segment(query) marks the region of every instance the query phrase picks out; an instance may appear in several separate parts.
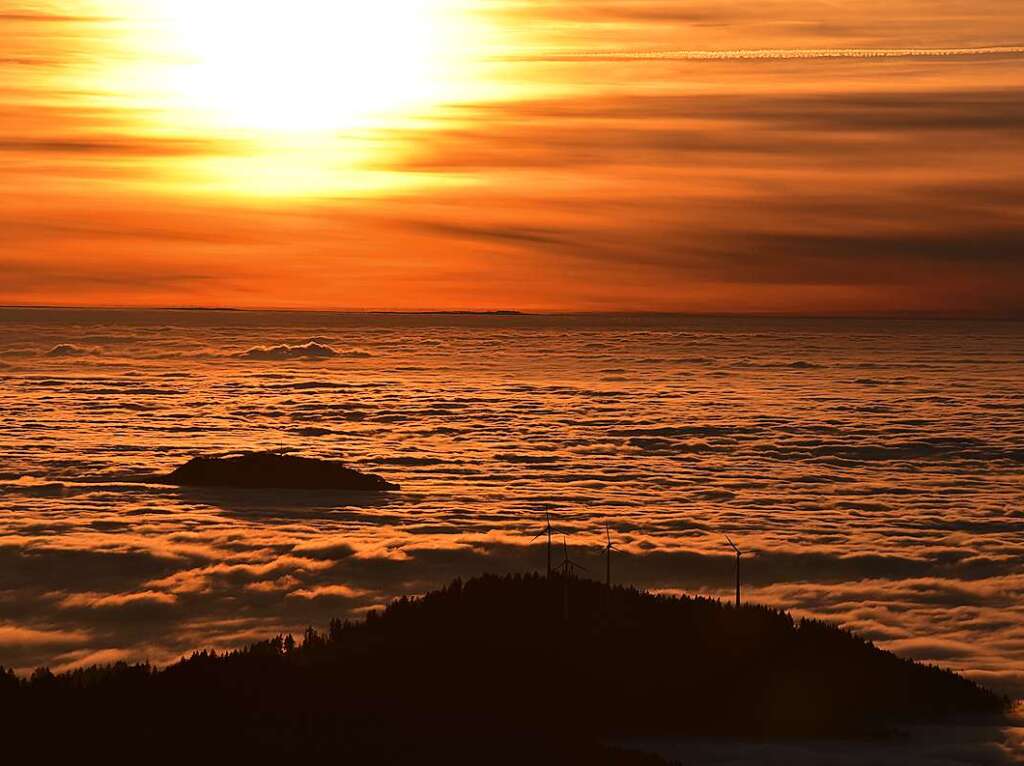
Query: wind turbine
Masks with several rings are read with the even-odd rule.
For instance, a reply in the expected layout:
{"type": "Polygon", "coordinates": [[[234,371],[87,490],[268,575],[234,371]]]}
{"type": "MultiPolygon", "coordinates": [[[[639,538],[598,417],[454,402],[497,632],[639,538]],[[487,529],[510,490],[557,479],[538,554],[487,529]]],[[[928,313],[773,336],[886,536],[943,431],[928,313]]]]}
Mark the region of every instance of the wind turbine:
{"type": "Polygon", "coordinates": [[[614,550],[620,550],[615,547],[610,538],[610,530],[608,525],[606,522],[606,534],[607,542],[605,547],[606,559],[606,586],[610,591],[611,585],[611,552],[614,550]]]}
{"type": "Polygon", "coordinates": [[[545,512],[546,524],[545,528],[530,540],[531,543],[540,537],[546,535],[547,539],[547,577],[550,578],[552,573],[552,565],[551,561],[552,549],[552,532],[560,532],[560,530],[553,528],[550,521],[550,514],[545,512]]]}
{"type": "Polygon", "coordinates": [[[569,557],[566,537],[563,533],[563,542],[564,558],[562,563],[558,566],[557,570],[562,577],[563,583],[563,621],[568,622],[569,618],[569,583],[575,569],[586,571],[586,568],[572,561],[569,557]]]}
{"type": "Polygon", "coordinates": [[[565,577],[571,577],[575,569],[587,571],[585,567],[576,563],[569,558],[566,535],[563,532],[563,547],[564,555],[563,562],[557,567],[557,571],[565,577]]]}
{"type": "Polygon", "coordinates": [[[740,592],[740,560],[743,552],[737,547],[728,535],[725,535],[729,545],[732,548],[736,555],[736,587],[735,604],[738,609],[741,603],[740,592]]]}

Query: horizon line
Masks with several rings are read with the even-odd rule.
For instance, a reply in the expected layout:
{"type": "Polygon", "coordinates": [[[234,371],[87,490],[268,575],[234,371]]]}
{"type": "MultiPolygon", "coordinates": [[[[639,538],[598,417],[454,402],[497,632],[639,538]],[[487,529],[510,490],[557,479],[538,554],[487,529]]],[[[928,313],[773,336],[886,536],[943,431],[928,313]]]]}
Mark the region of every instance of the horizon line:
{"type": "Polygon", "coordinates": [[[112,311],[137,312],[256,313],[427,316],[431,315],[531,317],[584,316],[664,316],[710,318],[839,319],[1024,322],[1024,309],[999,313],[914,310],[898,311],[887,310],[837,313],[786,311],[693,311],[682,310],[634,309],[523,309],[507,308],[485,309],[457,308],[326,308],[157,305],[117,305],[27,304],[0,304],[0,310],[112,311]]]}

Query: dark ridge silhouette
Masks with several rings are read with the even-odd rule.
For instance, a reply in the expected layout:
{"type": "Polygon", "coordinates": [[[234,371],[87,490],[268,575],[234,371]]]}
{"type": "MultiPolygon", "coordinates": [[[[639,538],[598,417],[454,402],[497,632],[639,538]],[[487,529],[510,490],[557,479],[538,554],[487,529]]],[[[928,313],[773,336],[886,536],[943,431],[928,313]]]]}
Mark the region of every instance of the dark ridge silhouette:
{"type": "Polygon", "coordinates": [[[951,672],[897,657],[844,630],[816,620],[796,620],[778,610],[756,605],[735,606],[704,598],[668,597],[561,576],[487,576],[454,583],[418,599],[400,599],[358,623],[333,620],[325,634],[309,628],[299,642],[286,635],[223,654],[201,651],[165,669],[123,663],[57,674],[39,668],[28,680],[0,673],[0,712],[11,730],[37,747],[59,747],[63,741],[79,755],[92,747],[107,753],[112,740],[129,751],[148,752],[158,743],[162,754],[327,755],[348,763],[657,764],[659,759],[607,746],[618,737],[655,735],[826,736],[884,736],[900,723],[935,721],[961,714],[1001,714],[1008,701],[951,672]],[[564,589],[572,592],[572,612],[563,611],[564,589]],[[117,728],[109,741],[87,733],[117,728]],[[56,740],[41,733],[61,731],[56,740]]]}
{"type": "Polygon", "coordinates": [[[213,487],[263,488],[374,491],[397,491],[400,487],[375,474],[363,473],[347,467],[340,462],[268,452],[247,452],[231,455],[212,457],[195,457],[160,479],[168,483],[186,486],[213,487]]]}

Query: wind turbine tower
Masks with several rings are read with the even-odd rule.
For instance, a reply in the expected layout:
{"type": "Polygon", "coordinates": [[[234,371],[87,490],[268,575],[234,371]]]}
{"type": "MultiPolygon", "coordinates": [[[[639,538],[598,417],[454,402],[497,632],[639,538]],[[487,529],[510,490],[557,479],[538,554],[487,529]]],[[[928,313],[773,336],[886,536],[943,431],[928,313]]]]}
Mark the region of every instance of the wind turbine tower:
{"type": "Polygon", "coordinates": [[[740,587],[740,564],[742,552],[735,544],[728,535],[725,535],[729,545],[735,553],[736,557],[736,573],[735,596],[735,604],[738,610],[741,604],[740,587]]]}
{"type": "Polygon", "coordinates": [[[561,576],[563,581],[563,621],[568,622],[569,617],[569,582],[573,575],[575,569],[586,571],[585,567],[573,562],[569,557],[566,537],[563,533],[563,544],[564,558],[562,563],[557,570],[561,576]]]}
{"type": "Polygon", "coordinates": [[[606,538],[607,540],[605,548],[606,558],[606,586],[610,591],[611,587],[611,554],[613,550],[618,550],[611,541],[610,536],[610,530],[608,525],[606,522],[606,538]]]}
{"type": "Polygon", "coordinates": [[[547,541],[546,552],[547,576],[550,580],[552,573],[552,533],[561,531],[552,527],[550,520],[550,513],[545,513],[546,523],[545,528],[530,540],[531,543],[539,537],[546,535],[547,541]]]}

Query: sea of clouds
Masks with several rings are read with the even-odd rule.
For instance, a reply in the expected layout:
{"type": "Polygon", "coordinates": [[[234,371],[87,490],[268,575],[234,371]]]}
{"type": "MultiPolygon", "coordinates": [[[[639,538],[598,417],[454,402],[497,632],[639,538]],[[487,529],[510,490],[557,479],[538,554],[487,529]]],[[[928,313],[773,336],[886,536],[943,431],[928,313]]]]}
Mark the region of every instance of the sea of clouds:
{"type": "Polygon", "coordinates": [[[56,669],[124,658],[167,662],[199,646],[223,648],[373,608],[400,594],[419,593],[461,575],[543,568],[543,541],[533,539],[549,512],[579,562],[602,573],[601,546],[607,523],[620,551],[612,564],[615,580],[665,592],[730,595],[734,568],[725,533],[743,546],[745,596],[845,625],[903,655],[951,667],[1006,693],[1024,692],[1024,330],[1015,324],[619,317],[368,316],[8,311],[0,333],[0,663],[24,670],[45,662],[56,669]],[[379,497],[172,488],[145,482],[195,454],[254,448],[289,449],[375,471],[402,484],[403,492],[379,497]]]}

